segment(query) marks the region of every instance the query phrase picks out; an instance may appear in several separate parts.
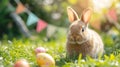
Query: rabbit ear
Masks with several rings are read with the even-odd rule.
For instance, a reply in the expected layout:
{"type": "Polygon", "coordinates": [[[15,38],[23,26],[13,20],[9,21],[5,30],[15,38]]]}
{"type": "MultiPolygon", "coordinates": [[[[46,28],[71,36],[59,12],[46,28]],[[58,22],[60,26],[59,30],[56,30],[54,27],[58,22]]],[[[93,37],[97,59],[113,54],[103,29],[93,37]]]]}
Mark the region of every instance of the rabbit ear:
{"type": "Polygon", "coordinates": [[[71,23],[74,21],[79,19],[77,14],[71,7],[67,7],[67,12],[69,20],[71,23]]]}
{"type": "Polygon", "coordinates": [[[88,23],[88,22],[90,19],[92,13],[92,9],[90,8],[88,8],[84,10],[82,14],[81,19],[83,22],[88,23]]]}

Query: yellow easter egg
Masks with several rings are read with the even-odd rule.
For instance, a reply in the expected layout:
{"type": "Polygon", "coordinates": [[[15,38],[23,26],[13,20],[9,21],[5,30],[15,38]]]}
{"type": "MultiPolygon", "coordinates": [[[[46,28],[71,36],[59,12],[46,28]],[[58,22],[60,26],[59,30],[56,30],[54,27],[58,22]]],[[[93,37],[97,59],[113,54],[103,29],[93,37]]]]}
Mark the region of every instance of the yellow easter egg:
{"type": "Polygon", "coordinates": [[[41,53],[37,54],[37,62],[40,67],[55,67],[55,61],[52,56],[46,53],[41,53]]]}

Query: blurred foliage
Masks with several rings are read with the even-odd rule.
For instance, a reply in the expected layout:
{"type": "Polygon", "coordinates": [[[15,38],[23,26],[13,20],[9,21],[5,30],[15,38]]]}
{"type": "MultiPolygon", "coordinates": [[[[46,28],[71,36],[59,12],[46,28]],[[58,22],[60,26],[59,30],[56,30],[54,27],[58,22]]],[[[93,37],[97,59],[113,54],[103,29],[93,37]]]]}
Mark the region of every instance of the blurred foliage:
{"type": "MultiPolygon", "coordinates": [[[[119,22],[120,13],[118,11],[119,11],[119,1],[117,0],[113,1],[113,0],[110,1],[110,4],[108,3],[107,7],[103,4],[102,3],[103,2],[107,3],[106,2],[109,0],[105,1],[99,1],[101,2],[97,5],[95,4],[97,2],[100,0],[96,0],[98,1],[92,0],[83,0],[85,1],[81,0],[19,0],[23,3],[23,5],[31,11],[41,19],[45,20],[47,23],[55,25],[59,27],[66,27],[68,28],[69,23],[66,12],[66,8],[67,6],[71,6],[74,7],[75,11],[80,15],[85,8],[90,7],[94,8],[94,10],[91,21],[90,20],[91,24],[90,22],[91,27],[92,27],[96,30],[104,31],[103,30],[105,29],[100,30],[101,26],[100,25],[105,23],[107,22],[105,16],[106,12],[108,12],[110,8],[115,8],[117,11],[118,19],[119,22]],[[103,6],[104,5],[105,7],[103,7],[100,5],[101,3],[103,6]],[[117,6],[118,4],[118,7],[115,6],[117,6]],[[94,1],[96,2],[94,3],[94,2],[94,1]]],[[[10,18],[10,13],[16,11],[13,9],[8,7],[10,2],[15,8],[17,8],[17,4],[16,1],[20,1],[18,0],[1,0],[0,5],[0,22],[1,20],[0,27],[0,38],[5,34],[9,35],[8,36],[8,38],[12,38],[12,37],[20,35],[20,34],[19,30],[13,20],[13,19],[10,18]]],[[[26,13],[23,13],[19,14],[26,23],[28,16],[26,13]]],[[[29,30],[34,30],[36,28],[36,24],[32,24],[34,25],[28,26],[29,30]]],[[[102,28],[104,28],[103,26],[102,28]]]]}
{"type": "MultiPolygon", "coordinates": [[[[18,59],[23,58],[27,59],[32,67],[37,67],[36,59],[34,53],[34,49],[39,46],[42,46],[48,49],[48,52],[46,52],[50,54],[55,58],[56,62],[56,66],[61,67],[120,67],[120,59],[119,61],[120,55],[120,34],[119,30],[115,28],[116,29],[112,30],[112,33],[107,32],[103,32],[104,28],[103,30],[100,30],[100,26],[99,22],[104,25],[103,23],[107,22],[105,16],[106,12],[110,9],[108,8],[104,8],[98,12],[94,12],[92,16],[91,23],[91,28],[93,24],[94,27],[93,27],[101,36],[105,45],[105,53],[103,57],[96,60],[89,57],[88,56],[86,60],[81,59],[81,55],[78,60],[69,62],[69,59],[66,59],[65,56],[65,47],[66,35],[66,31],[63,32],[63,30],[57,30],[59,31],[55,34],[55,38],[57,39],[52,39],[49,41],[48,41],[45,39],[44,38],[45,34],[43,33],[46,33],[45,30],[40,33],[40,35],[41,37],[35,40],[33,39],[34,41],[27,39],[23,38],[20,35],[20,33],[16,25],[13,20],[13,19],[10,18],[10,13],[13,11],[8,8],[8,4],[10,3],[15,7],[17,7],[17,5],[15,2],[15,0],[0,0],[0,38],[4,38],[0,41],[0,59],[2,56],[3,60],[3,65],[6,67],[13,67],[14,62],[18,59]],[[18,39],[13,38],[13,37],[16,37],[14,36],[20,37],[22,38],[23,39],[18,39]],[[116,34],[113,33],[117,30],[118,33],[116,34]],[[12,41],[8,40],[11,38],[12,38],[12,41]],[[21,48],[23,49],[18,49],[21,48]]],[[[59,27],[67,27],[68,29],[69,22],[67,18],[66,11],[66,7],[69,6],[73,6],[79,15],[80,13],[81,15],[82,10],[91,5],[92,6],[90,2],[91,0],[50,0],[20,0],[26,7],[41,19],[42,19],[51,24],[55,25],[59,27]]],[[[118,18],[118,22],[120,22],[120,14],[119,10],[120,6],[118,3],[120,1],[116,0],[115,0],[111,6],[110,6],[111,8],[116,6],[117,3],[119,5],[116,8],[118,18]]],[[[25,22],[26,21],[28,16],[26,13],[19,14],[25,22]]],[[[36,28],[36,24],[34,24],[27,28],[31,29],[29,30],[33,30],[36,28]]],[[[113,28],[113,27],[109,29],[109,30],[113,28]]]]}
{"type": "Polygon", "coordinates": [[[8,7],[9,3],[9,0],[1,0],[0,3],[0,39],[1,39],[3,35],[8,35],[9,37],[10,38],[15,37],[19,35],[20,35],[20,34],[16,25],[10,17],[10,11],[8,7]]]}
{"type": "MultiPolygon", "coordinates": [[[[42,19],[49,23],[50,24],[56,25],[57,26],[64,27],[68,26],[68,22],[66,12],[66,8],[70,3],[71,5],[76,3],[78,1],[76,0],[73,1],[69,0],[55,0],[57,1],[51,0],[20,0],[23,4],[27,8],[31,11],[41,19],[42,19]]],[[[18,28],[17,28],[15,23],[14,23],[13,19],[10,18],[10,13],[13,11],[11,11],[12,9],[8,7],[10,2],[14,7],[18,8],[17,7],[17,2],[16,4],[15,0],[1,0],[0,5],[1,9],[0,7],[0,22],[1,20],[0,27],[0,37],[1,37],[5,34],[6,34],[10,37],[9,38],[13,37],[13,35],[20,35],[19,32],[18,28]]],[[[28,15],[25,13],[24,13],[20,14],[20,15],[25,22],[26,22],[28,15]]],[[[34,24],[29,27],[27,28],[31,29],[35,29],[36,28],[36,24],[34,24]]]]}
{"type": "Polygon", "coordinates": [[[53,1],[55,0],[48,0],[50,1],[46,0],[22,0],[20,1],[24,3],[24,6],[25,4],[28,9],[29,9],[39,17],[39,18],[44,20],[51,24],[59,26],[66,26],[68,22],[65,21],[67,21],[66,8],[68,5],[68,4],[67,0],[59,0],[53,1]]]}

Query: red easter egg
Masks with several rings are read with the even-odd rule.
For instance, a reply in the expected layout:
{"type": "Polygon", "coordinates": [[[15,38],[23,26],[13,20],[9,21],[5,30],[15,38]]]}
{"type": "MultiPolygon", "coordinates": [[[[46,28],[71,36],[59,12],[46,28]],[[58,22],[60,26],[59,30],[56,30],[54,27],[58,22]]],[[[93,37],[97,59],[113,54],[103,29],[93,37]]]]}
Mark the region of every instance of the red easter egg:
{"type": "Polygon", "coordinates": [[[14,65],[14,67],[30,67],[29,63],[24,59],[19,59],[21,60],[17,60],[14,65]]]}

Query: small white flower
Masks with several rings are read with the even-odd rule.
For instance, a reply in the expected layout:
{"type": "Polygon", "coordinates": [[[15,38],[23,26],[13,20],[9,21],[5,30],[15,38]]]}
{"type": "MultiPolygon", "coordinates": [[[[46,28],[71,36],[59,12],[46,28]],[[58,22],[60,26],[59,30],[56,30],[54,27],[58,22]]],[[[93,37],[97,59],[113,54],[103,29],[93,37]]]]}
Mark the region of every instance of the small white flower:
{"type": "Polygon", "coordinates": [[[53,3],[53,0],[44,0],[43,3],[45,5],[49,5],[53,3]]]}
{"type": "Polygon", "coordinates": [[[104,61],[103,60],[99,60],[99,62],[103,63],[104,61]]]}
{"type": "Polygon", "coordinates": [[[58,19],[62,16],[61,15],[60,13],[52,13],[52,15],[51,15],[53,19],[57,20],[58,19]]]}
{"type": "Polygon", "coordinates": [[[84,58],[83,60],[82,58],[81,62],[85,62],[84,58]]]}
{"type": "Polygon", "coordinates": [[[0,61],[3,60],[3,57],[0,57],[0,61]]]}
{"type": "Polygon", "coordinates": [[[110,64],[113,65],[118,66],[119,65],[118,61],[114,61],[110,64]]]}
{"type": "Polygon", "coordinates": [[[11,44],[12,44],[12,41],[8,40],[8,43],[11,44]]]}

